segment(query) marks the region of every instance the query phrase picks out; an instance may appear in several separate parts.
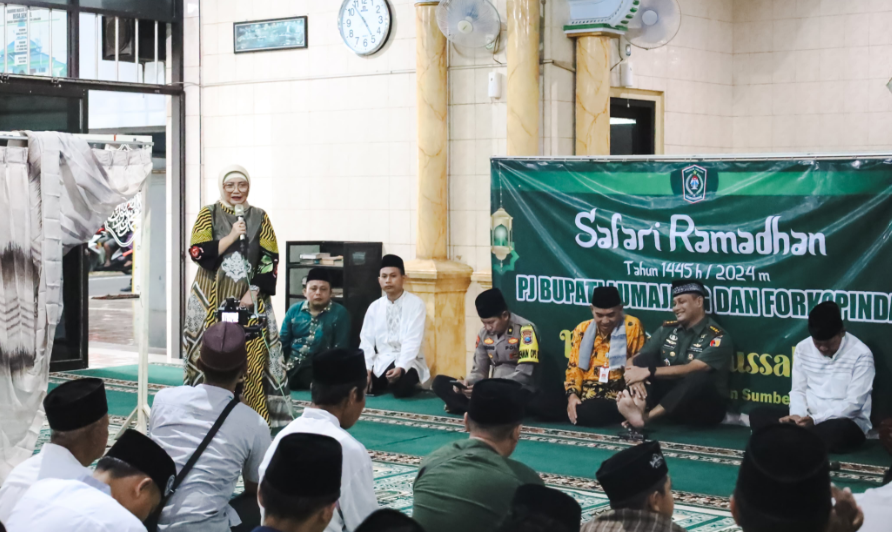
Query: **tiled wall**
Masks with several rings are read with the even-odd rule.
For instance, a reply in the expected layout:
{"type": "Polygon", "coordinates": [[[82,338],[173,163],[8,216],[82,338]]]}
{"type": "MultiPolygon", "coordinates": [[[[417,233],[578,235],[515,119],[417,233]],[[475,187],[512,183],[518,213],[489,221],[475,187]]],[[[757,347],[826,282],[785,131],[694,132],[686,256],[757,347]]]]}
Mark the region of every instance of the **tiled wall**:
{"type": "Polygon", "coordinates": [[[736,152],[773,152],[887,150],[892,146],[892,96],[885,86],[892,75],[892,1],[882,0],[734,0],[733,142],[736,152]]]}
{"type": "MultiPolygon", "coordinates": [[[[417,123],[415,105],[415,33],[413,0],[393,0],[393,32],[383,51],[364,59],[346,49],[337,31],[338,0],[199,0],[188,0],[186,24],[187,134],[187,222],[191,225],[200,207],[218,199],[217,174],[224,165],[242,163],[252,174],[251,202],[269,211],[282,249],[286,240],[315,239],[382,241],[386,251],[414,259],[416,224],[417,123]],[[308,15],[309,49],[233,55],[232,22],[308,15]]],[[[679,0],[683,14],[681,29],[670,45],[653,51],[633,50],[637,88],[665,92],[665,154],[885,148],[892,144],[892,97],[883,85],[892,74],[892,0],[679,0]]],[[[497,52],[449,48],[449,258],[468,264],[478,272],[489,270],[489,157],[506,153],[506,33],[497,52]],[[490,99],[486,93],[490,71],[501,76],[501,98],[490,99]]],[[[543,58],[540,115],[541,155],[574,154],[575,42],[562,32],[569,15],[566,0],[551,0],[543,4],[543,58]]],[[[469,355],[479,326],[472,302],[482,287],[475,282],[469,290],[466,311],[469,355]]],[[[279,319],[284,315],[284,280],[274,303],[279,319]]],[[[493,0],[504,20],[507,0],[493,0]]]]}

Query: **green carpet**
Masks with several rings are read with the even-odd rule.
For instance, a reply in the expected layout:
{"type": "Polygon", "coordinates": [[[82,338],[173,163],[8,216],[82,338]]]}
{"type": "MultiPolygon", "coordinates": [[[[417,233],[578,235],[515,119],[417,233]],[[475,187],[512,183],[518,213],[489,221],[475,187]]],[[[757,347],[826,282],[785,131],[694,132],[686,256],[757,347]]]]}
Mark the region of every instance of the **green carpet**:
{"type": "MultiPolygon", "coordinates": [[[[442,401],[426,391],[413,398],[398,400],[388,395],[367,398],[367,412],[350,432],[370,450],[421,457],[462,436],[459,418],[444,414],[442,401]]],[[[672,445],[667,459],[676,489],[685,492],[716,496],[729,496],[737,478],[740,450],[745,448],[750,429],[737,426],[720,426],[714,429],[698,429],[662,424],[650,429],[650,438],[672,445]]],[[[592,478],[601,462],[629,444],[615,438],[621,426],[594,429],[580,428],[571,425],[550,424],[528,421],[523,438],[513,457],[540,472],[580,478],[592,478]]],[[[858,492],[877,485],[880,467],[889,467],[890,458],[876,440],[870,440],[866,447],[856,453],[832,457],[842,462],[872,466],[834,472],[834,483],[858,492]]],[[[69,376],[92,376],[106,379],[110,413],[117,416],[128,416],[135,405],[136,366],[121,366],[111,368],[70,372],[69,376]]],[[[150,385],[181,385],[182,368],[150,364],[150,385]]],[[[309,398],[309,392],[294,392],[293,398],[305,405],[309,398]]],[[[66,374],[54,374],[52,381],[66,380],[66,374]]]]}

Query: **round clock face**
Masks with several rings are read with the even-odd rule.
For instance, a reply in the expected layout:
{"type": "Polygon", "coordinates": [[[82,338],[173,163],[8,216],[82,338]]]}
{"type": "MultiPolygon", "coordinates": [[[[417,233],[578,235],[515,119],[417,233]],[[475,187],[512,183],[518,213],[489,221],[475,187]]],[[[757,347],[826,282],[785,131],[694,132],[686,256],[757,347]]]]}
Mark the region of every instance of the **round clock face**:
{"type": "Polygon", "coordinates": [[[391,16],[390,7],[387,0],[344,0],[339,13],[338,22],[340,34],[349,48],[359,55],[369,55],[378,51],[387,41],[391,27],[391,16]]]}

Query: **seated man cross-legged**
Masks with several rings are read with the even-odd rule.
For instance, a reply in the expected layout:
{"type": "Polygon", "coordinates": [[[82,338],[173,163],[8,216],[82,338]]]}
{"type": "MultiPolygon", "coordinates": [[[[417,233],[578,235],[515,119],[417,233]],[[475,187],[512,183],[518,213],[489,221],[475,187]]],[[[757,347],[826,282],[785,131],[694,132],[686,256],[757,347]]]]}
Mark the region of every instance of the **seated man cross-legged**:
{"type": "MultiPolygon", "coordinates": [[[[500,289],[490,289],[481,293],[474,303],[483,324],[478,336],[472,370],[466,380],[458,381],[463,387],[453,386],[454,378],[441,375],[434,379],[432,387],[435,393],[446,402],[447,413],[463,414],[467,411],[474,385],[484,379],[492,377],[515,381],[523,387],[529,395],[527,411],[548,419],[547,409],[542,406],[543,399],[538,399],[540,392],[537,384],[539,359],[538,333],[534,324],[510,311],[500,289]]],[[[562,415],[563,406],[557,406],[558,417],[562,415]]]]}
{"type": "Polygon", "coordinates": [[[403,260],[395,255],[385,255],[382,260],[378,281],[385,295],[373,302],[367,310],[360,335],[360,349],[364,352],[368,377],[368,390],[370,395],[378,395],[390,390],[396,398],[409,397],[415,393],[419,384],[426,383],[431,376],[422,352],[426,315],[426,306],[420,298],[404,290],[405,272],[403,260]]]}
{"type": "Polygon", "coordinates": [[[618,289],[610,285],[594,288],[591,307],[594,319],[580,323],[573,332],[565,385],[567,397],[567,414],[572,424],[594,427],[621,423],[625,418],[618,412],[616,398],[625,388],[624,373],[627,359],[639,352],[645,343],[645,333],[640,321],[635,317],[623,314],[623,306],[618,289]]]}
{"type": "Polygon", "coordinates": [[[717,425],[724,419],[729,399],[729,376],[733,350],[732,340],[713,319],[707,316],[704,306],[706,290],[699,281],[681,280],[672,282],[673,310],[677,320],[665,322],[656,332],[633,361],[633,366],[627,369],[624,377],[629,389],[617,396],[618,408],[630,426],[640,429],[649,421],[664,416],[675,422],[693,425],[717,425]]]}
{"type": "Polygon", "coordinates": [[[829,300],[818,305],[809,313],[808,326],[811,337],[802,341],[795,347],[789,408],[760,407],[750,413],[750,423],[753,430],[778,422],[793,424],[813,429],[832,453],[843,453],[857,448],[863,444],[871,427],[871,395],[875,374],[874,359],[870,349],[854,335],[846,332],[839,306],[829,300]]]}
{"type": "Polygon", "coordinates": [[[290,307],[282,324],[280,338],[288,367],[289,387],[293,390],[310,388],[312,377],[311,357],[323,351],[338,348],[346,348],[350,346],[351,319],[345,307],[333,301],[330,273],[326,268],[312,268],[306,278],[304,294],[307,299],[290,307]]]}

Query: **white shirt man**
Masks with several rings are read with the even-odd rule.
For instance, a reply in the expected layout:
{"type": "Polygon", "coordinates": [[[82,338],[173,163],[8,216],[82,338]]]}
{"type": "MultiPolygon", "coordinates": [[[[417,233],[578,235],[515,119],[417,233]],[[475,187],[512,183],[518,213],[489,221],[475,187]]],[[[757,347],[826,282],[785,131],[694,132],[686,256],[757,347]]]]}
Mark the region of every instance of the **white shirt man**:
{"type": "Polygon", "coordinates": [[[360,335],[360,346],[365,356],[366,368],[369,373],[369,392],[376,395],[390,389],[396,397],[406,397],[414,394],[417,384],[427,382],[430,378],[430,373],[422,352],[426,314],[425,304],[420,298],[404,290],[405,274],[402,260],[394,255],[385,255],[379,274],[379,283],[385,295],[372,303],[367,310],[360,335]]]}
{"type": "Polygon", "coordinates": [[[45,443],[40,452],[15,467],[0,487],[0,522],[6,522],[16,504],[31,486],[41,480],[49,478],[77,480],[95,487],[102,486],[93,476],[88,466],[105,452],[108,438],[108,426],[107,405],[104,383],[101,379],[87,378],[67,382],[53,389],[46,397],[43,404],[51,430],[51,442],[45,443]]]}
{"type": "Polygon", "coordinates": [[[366,448],[349,433],[340,427],[338,418],[325,410],[313,408],[306,408],[302,415],[287,426],[277,435],[262,462],[260,469],[261,480],[280,440],[285,436],[295,433],[309,433],[329,436],[337,440],[341,444],[343,455],[341,494],[338,507],[326,531],[353,531],[364,519],[378,508],[378,504],[374,489],[374,481],[372,461],[366,448]]]}
{"type": "Polygon", "coordinates": [[[312,398],[313,406],[304,410],[302,416],[290,423],[276,437],[263,460],[260,470],[261,481],[282,438],[295,433],[308,433],[332,437],[341,444],[343,462],[341,474],[340,497],[337,508],[326,531],[354,531],[362,521],[378,508],[374,487],[374,477],[371,459],[365,447],[346,431],[359,420],[365,405],[365,390],[367,372],[362,351],[353,349],[333,349],[311,356],[313,377],[312,398]]]}
{"type": "MultiPolygon", "coordinates": [[[[171,496],[159,521],[159,531],[226,531],[242,522],[229,503],[241,473],[248,484],[259,482],[259,470],[260,464],[271,442],[270,431],[264,419],[248,406],[240,403],[232,411],[175,493],[171,496]]],[[[204,384],[196,386],[183,386],[162,390],[155,396],[148,434],[173,458],[179,472],[193,454],[224,408],[234,397],[233,392],[217,386],[204,384]]]]}
{"type": "Polygon", "coordinates": [[[846,332],[839,307],[836,303],[829,301],[817,305],[810,313],[808,326],[811,336],[798,344],[794,351],[789,410],[766,407],[750,412],[750,426],[755,429],[774,422],[788,423],[810,428],[823,440],[831,453],[844,453],[857,448],[863,444],[870,429],[871,395],[875,375],[874,358],[869,348],[854,335],[846,332]]]}
{"type": "Polygon", "coordinates": [[[145,532],[146,529],[140,520],[113,498],[109,486],[97,481],[92,485],[78,480],[44,479],[34,484],[20,499],[5,524],[8,531],[47,532],[145,532]]]}

